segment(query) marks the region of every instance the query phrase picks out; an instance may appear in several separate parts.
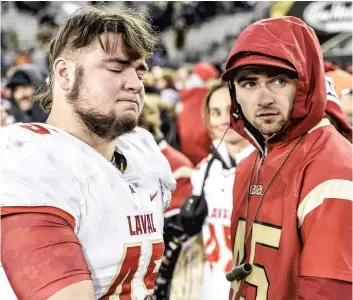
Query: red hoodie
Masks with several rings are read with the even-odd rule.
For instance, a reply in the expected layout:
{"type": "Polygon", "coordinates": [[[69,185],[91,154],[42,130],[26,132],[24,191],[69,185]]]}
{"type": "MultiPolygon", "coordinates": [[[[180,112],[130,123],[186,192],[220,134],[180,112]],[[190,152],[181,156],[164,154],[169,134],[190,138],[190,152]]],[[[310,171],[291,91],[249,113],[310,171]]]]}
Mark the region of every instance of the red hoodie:
{"type": "MultiPolygon", "coordinates": [[[[293,111],[282,132],[265,141],[256,129],[250,127],[246,120],[234,120],[232,128],[253,143],[259,149],[238,165],[233,194],[234,198],[232,218],[232,239],[235,266],[244,260],[252,265],[252,271],[243,281],[233,281],[230,298],[251,300],[256,299],[282,300],[303,299],[307,300],[336,299],[351,299],[352,267],[352,145],[339,134],[327,119],[323,119],[326,103],[325,74],[320,46],[314,31],[299,19],[293,17],[259,20],[245,29],[234,44],[226,63],[227,69],[231,68],[234,60],[245,52],[253,52],[282,59],[292,64],[298,72],[297,93],[293,111]],[[245,237],[251,226],[253,220],[253,227],[245,246],[245,237]],[[248,217],[246,215],[246,207],[247,197],[249,197],[248,217]],[[289,153],[288,160],[281,166],[285,158],[289,153]],[[290,153],[294,146],[299,141],[297,147],[290,153]],[[254,166],[253,177],[249,177],[254,166]],[[269,189],[265,192],[266,188],[270,183],[269,189]]],[[[232,115],[237,108],[234,104],[232,115]]]]}

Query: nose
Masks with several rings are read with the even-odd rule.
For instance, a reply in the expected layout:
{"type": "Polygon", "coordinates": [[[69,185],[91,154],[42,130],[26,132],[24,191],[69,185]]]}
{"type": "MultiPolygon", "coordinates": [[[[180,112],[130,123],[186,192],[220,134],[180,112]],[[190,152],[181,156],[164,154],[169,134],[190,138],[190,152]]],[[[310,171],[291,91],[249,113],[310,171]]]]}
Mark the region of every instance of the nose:
{"type": "Polygon", "coordinates": [[[227,126],[230,124],[230,112],[228,111],[226,111],[222,113],[220,117],[220,125],[227,126]]]}
{"type": "Polygon", "coordinates": [[[257,95],[257,102],[258,106],[263,107],[267,107],[273,104],[275,101],[274,97],[271,91],[266,87],[261,87],[263,88],[259,88],[257,95]]]}
{"type": "Polygon", "coordinates": [[[132,91],[133,93],[137,94],[141,93],[144,87],[142,82],[137,75],[135,70],[131,68],[130,70],[126,70],[129,72],[126,72],[126,77],[124,86],[126,90],[132,91]]]}

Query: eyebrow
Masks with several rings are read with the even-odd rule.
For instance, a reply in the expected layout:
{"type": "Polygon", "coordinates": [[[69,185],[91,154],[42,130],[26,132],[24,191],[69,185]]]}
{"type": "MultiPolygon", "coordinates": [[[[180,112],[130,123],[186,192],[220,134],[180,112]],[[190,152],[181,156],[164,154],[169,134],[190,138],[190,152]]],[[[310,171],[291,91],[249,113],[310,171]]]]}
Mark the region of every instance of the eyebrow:
{"type": "MultiPolygon", "coordinates": [[[[209,107],[209,110],[220,110],[226,106],[222,107],[209,107]]],[[[226,109],[230,109],[231,107],[231,105],[227,105],[226,109]]]]}
{"type": "Polygon", "coordinates": [[[238,84],[239,83],[240,83],[244,81],[255,81],[259,79],[257,77],[245,76],[240,76],[240,78],[236,80],[238,84]]]}
{"type": "MultiPolygon", "coordinates": [[[[110,57],[112,58],[103,59],[103,62],[108,63],[118,63],[127,66],[132,65],[133,61],[131,60],[127,60],[115,57],[110,57]]],[[[143,62],[135,69],[138,71],[143,71],[147,72],[150,70],[145,62],[143,62]]]]}

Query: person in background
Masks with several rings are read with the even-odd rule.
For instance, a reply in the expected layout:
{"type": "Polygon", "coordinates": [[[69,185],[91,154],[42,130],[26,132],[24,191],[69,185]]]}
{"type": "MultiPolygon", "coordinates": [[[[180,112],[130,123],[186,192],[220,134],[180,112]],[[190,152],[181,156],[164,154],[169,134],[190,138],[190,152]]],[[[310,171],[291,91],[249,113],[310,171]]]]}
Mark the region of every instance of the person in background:
{"type": "Polygon", "coordinates": [[[340,105],[343,111],[346,116],[347,122],[352,125],[352,83],[353,85],[352,79],[352,75],[345,71],[340,69],[336,69],[331,71],[327,71],[326,74],[331,80],[336,91],[340,105]]]}
{"type": "Polygon", "coordinates": [[[226,62],[226,70],[222,77],[228,84],[232,100],[232,128],[256,146],[257,150],[239,164],[233,190],[233,206],[231,230],[234,268],[226,276],[232,283],[229,299],[300,299],[331,300],[350,299],[352,291],[352,144],[342,137],[324,116],[327,98],[322,52],[314,30],[295,16],[261,20],[250,25],[241,33],[233,45],[226,62]]]}
{"type": "Polygon", "coordinates": [[[193,67],[184,65],[185,66],[182,66],[176,70],[175,79],[175,86],[178,91],[179,91],[183,90],[186,86],[186,82],[187,82],[190,75],[192,71],[192,68],[193,67]]]}
{"type": "MultiPolygon", "coordinates": [[[[342,134],[349,142],[352,142],[352,126],[347,115],[345,115],[342,106],[342,97],[340,99],[336,91],[332,78],[328,76],[325,76],[326,81],[326,85],[327,101],[325,111],[325,115],[329,120],[331,124],[335,127],[338,132],[342,134]]],[[[342,95],[342,91],[339,93],[342,95]]],[[[350,110],[351,112],[351,107],[350,110]]]]}
{"type": "Polygon", "coordinates": [[[208,135],[208,131],[203,121],[203,110],[205,98],[208,88],[209,83],[219,76],[217,69],[211,63],[198,63],[193,66],[191,74],[189,76],[184,88],[180,92],[180,97],[181,111],[177,119],[177,125],[181,152],[183,153],[196,165],[208,155],[211,141],[208,135]]]}
{"type": "Polygon", "coordinates": [[[194,171],[191,178],[193,188],[192,195],[187,201],[189,205],[194,204],[195,197],[202,197],[200,201],[204,201],[207,208],[207,214],[202,223],[192,225],[187,222],[182,221],[183,228],[187,233],[192,228],[200,228],[202,233],[203,247],[206,259],[204,266],[202,299],[207,300],[220,299],[227,300],[229,295],[230,283],[226,279],[226,273],[232,270],[232,261],[231,236],[230,234],[231,216],[233,204],[232,191],[237,165],[252,152],[254,151],[254,147],[245,139],[240,135],[234,131],[229,129],[230,123],[231,98],[226,84],[218,82],[215,86],[211,87],[206,97],[204,109],[205,121],[212,143],[210,154],[199,164],[197,170],[194,171]]]}
{"type": "Polygon", "coordinates": [[[14,123],[15,121],[15,119],[12,114],[12,108],[11,104],[8,100],[1,98],[0,101],[0,126],[3,126],[14,123]]]}
{"type": "Polygon", "coordinates": [[[160,91],[161,98],[169,104],[170,106],[174,107],[178,104],[179,100],[179,93],[176,88],[175,85],[175,71],[168,69],[163,69],[163,74],[156,84],[157,87],[160,91]]]}
{"type": "Polygon", "coordinates": [[[31,122],[44,122],[47,116],[43,109],[40,107],[39,103],[34,100],[35,95],[44,89],[46,89],[46,83],[45,81],[49,74],[47,70],[41,68],[34,64],[24,64],[15,68],[12,73],[5,86],[10,90],[10,96],[9,100],[13,107],[13,111],[16,122],[22,122],[26,123],[31,122]]]}

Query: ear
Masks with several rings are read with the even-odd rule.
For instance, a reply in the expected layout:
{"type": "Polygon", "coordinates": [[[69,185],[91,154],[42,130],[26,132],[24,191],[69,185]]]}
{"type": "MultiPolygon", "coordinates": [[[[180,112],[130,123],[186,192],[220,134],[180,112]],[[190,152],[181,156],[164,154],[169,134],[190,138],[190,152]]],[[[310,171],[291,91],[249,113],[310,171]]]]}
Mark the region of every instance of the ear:
{"type": "Polygon", "coordinates": [[[59,85],[64,91],[68,91],[70,88],[74,78],[70,78],[73,76],[70,76],[72,72],[71,67],[72,69],[72,64],[67,60],[61,57],[60,57],[55,60],[53,67],[54,72],[56,80],[59,84],[59,85]]]}

